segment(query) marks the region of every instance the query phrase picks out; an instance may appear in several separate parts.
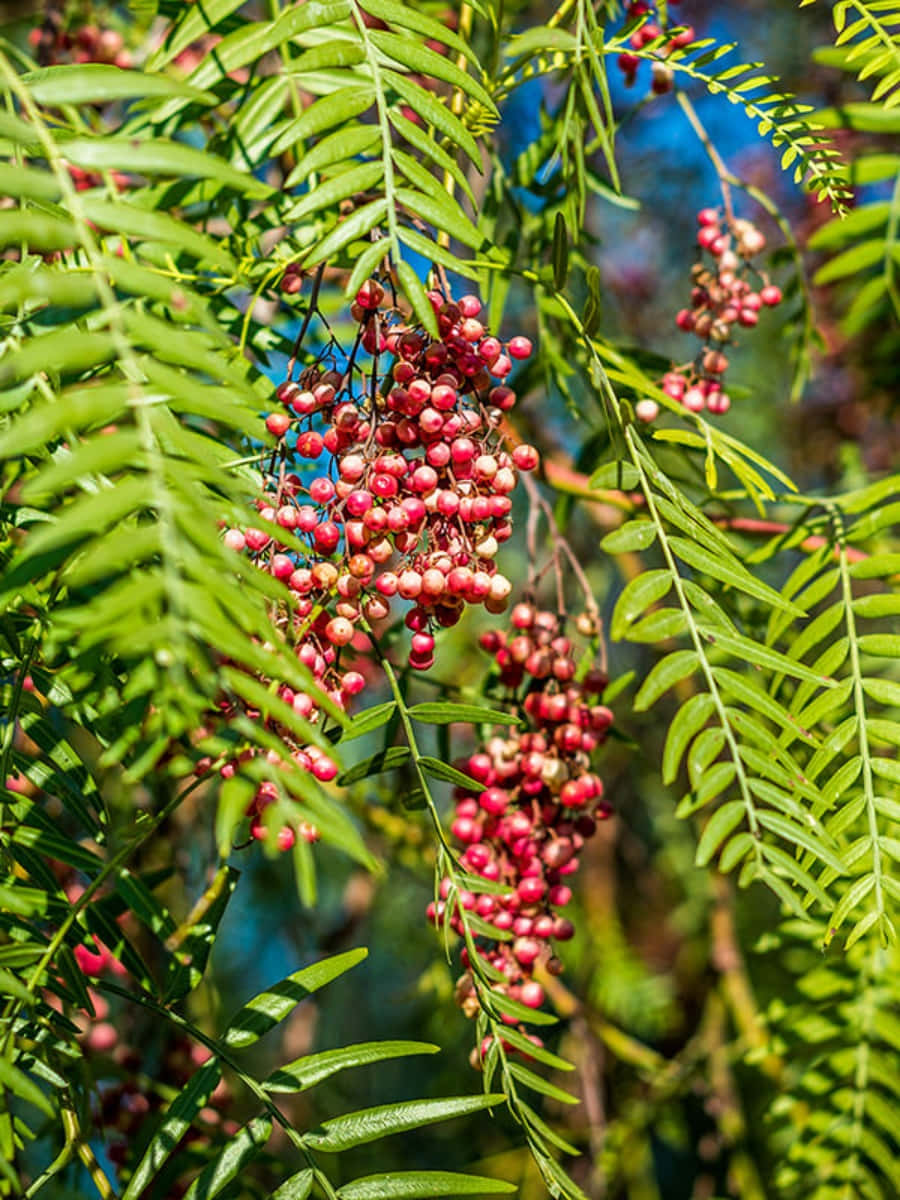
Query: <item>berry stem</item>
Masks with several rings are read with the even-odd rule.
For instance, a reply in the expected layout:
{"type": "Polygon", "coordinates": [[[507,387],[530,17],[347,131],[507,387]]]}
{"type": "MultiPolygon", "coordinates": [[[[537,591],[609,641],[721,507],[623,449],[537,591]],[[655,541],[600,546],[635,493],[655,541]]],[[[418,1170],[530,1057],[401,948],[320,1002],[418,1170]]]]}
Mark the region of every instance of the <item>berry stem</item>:
{"type": "Polygon", "coordinates": [[[735,218],[731,187],[732,176],[718,151],[714,145],[693,104],[683,89],[678,88],[675,93],[678,103],[701,142],[716,172],[719,181],[727,223],[731,225],[735,218]]]}

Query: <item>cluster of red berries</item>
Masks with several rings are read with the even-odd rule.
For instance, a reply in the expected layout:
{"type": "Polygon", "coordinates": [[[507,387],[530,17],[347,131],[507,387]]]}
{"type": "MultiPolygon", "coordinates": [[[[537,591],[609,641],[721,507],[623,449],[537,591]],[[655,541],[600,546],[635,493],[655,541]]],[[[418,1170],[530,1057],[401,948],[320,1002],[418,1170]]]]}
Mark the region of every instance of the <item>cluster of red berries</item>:
{"type": "MultiPolygon", "coordinates": [[[[672,70],[662,59],[673,51],[689,46],[697,37],[693,27],[687,26],[681,28],[659,47],[658,52],[661,58],[651,64],[651,89],[657,96],[667,93],[672,87],[672,70]]],[[[633,21],[650,16],[630,35],[629,42],[634,49],[642,49],[663,36],[664,32],[656,20],[652,20],[653,6],[645,0],[631,0],[626,6],[626,20],[633,21]]],[[[623,74],[625,86],[631,87],[634,83],[642,59],[637,55],[625,52],[618,56],[617,63],[623,74]]],[[[671,4],[678,0],[670,0],[671,4]]]]}
{"type": "Polygon", "coordinates": [[[112,29],[100,29],[93,25],[85,25],[69,33],[60,22],[46,22],[43,26],[33,28],[28,35],[28,43],[36,53],[41,63],[45,65],[96,63],[109,64],[125,69],[133,67],[133,59],[130,51],[126,49],[122,34],[112,29]]]}
{"type": "MultiPolygon", "coordinates": [[[[734,325],[751,328],[757,325],[761,308],[778,306],[782,299],[782,291],[751,265],[750,260],[765,248],[765,237],[752,222],[738,217],[725,221],[716,209],[704,208],[698,214],[697,245],[713,259],[711,267],[702,259],[692,267],[691,307],[680,310],[674,320],[681,330],[694,333],[703,342],[693,362],[666,372],[661,383],[664,392],[692,412],[708,411],[717,415],[727,413],[731,402],[722,385],[723,376],[730,363],[722,348],[733,341],[734,325]],[[757,290],[749,280],[754,274],[761,283],[757,290]]],[[[636,416],[645,421],[654,420],[659,410],[654,400],[641,400],[636,407],[636,416]]]]}
{"type": "MultiPolygon", "coordinates": [[[[479,789],[456,789],[452,834],[465,847],[459,859],[470,875],[507,887],[509,891],[460,891],[450,914],[444,913],[451,881],[442,880],[439,901],[428,906],[427,915],[435,923],[447,918],[454,931],[463,932],[463,912],[473,912],[496,931],[496,938],[479,938],[478,951],[505,980],[495,986],[530,1008],[538,1008],[544,1001],[544,988],[532,975],[539,964],[552,974],[562,971],[551,944],[572,938],[574,925],[559,913],[573,898],[566,879],[579,868],[578,851],[612,810],[603,798],[603,783],[591,768],[592,753],[604,742],[614,716],[598,699],[608,683],[604,672],[578,664],[574,641],[564,633],[560,618],[529,603],[518,603],[511,612],[511,630],[483,633],[480,645],[494,655],[500,685],[517,700],[529,729],[496,735],[461,765],[479,783],[479,789]]],[[[467,949],[462,950],[462,961],[468,972],[458,983],[457,999],[468,1016],[479,1008],[467,949]]],[[[577,620],[580,632],[596,633],[592,617],[584,615],[577,620]]]]}
{"type": "MultiPolygon", "coordinates": [[[[225,543],[289,586],[292,602],[273,616],[280,633],[294,641],[298,657],[340,710],[365,688],[366,629],[389,618],[394,603],[406,604],[405,623],[411,634],[409,665],[423,671],[434,665],[435,628],[455,625],[467,604],[482,604],[493,614],[505,610],[512,585],[496,568],[499,545],[511,536],[511,497],[519,471],[537,467],[538,453],[528,444],[505,450],[499,428],[516,395],[505,383],[515,359],[527,358],[533,348],[526,337],[514,337],[504,346],[479,321],[481,302],[471,294],[454,301],[436,291],[429,293],[441,336],[436,340],[403,322],[394,309],[383,307],[385,292],[378,282],[370,279],[359,289],[350,311],[358,326],[355,350],[342,371],[322,360],[276,390],[282,407],[267,418],[267,428],[279,440],[267,488],[256,504],[265,521],[290,533],[291,545],[258,528],[227,529],[225,543]],[[371,356],[371,368],[364,371],[358,361],[361,351],[371,356]]],[[[334,761],[314,747],[298,745],[281,729],[294,761],[323,781],[335,778],[334,761]]],[[[316,696],[283,686],[278,695],[306,720],[320,719],[316,696]]],[[[263,787],[251,813],[260,836],[264,834],[260,813],[274,798],[274,788],[263,787]]],[[[292,831],[282,830],[284,848],[293,843],[292,831]]]]}

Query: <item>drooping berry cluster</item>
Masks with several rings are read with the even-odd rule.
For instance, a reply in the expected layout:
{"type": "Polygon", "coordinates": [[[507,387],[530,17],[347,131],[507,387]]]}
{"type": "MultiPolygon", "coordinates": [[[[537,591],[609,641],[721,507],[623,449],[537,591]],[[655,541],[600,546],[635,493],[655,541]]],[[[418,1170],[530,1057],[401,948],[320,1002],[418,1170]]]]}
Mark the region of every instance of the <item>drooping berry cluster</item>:
{"type": "MultiPolygon", "coordinates": [[[[692,267],[691,308],[680,309],[674,321],[681,330],[694,333],[703,342],[691,363],[675,367],[664,375],[661,384],[663,391],[692,412],[708,411],[718,415],[728,411],[731,401],[723,386],[723,376],[730,363],[723,348],[734,341],[734,326],[752,328],[757,324],[761,308],[778,306],[782,299],[781,289],[769,282],[766,274],[751,264],[751,259],[765,248],[765,237],[751,221],[738,218],[724,220],[716,208],[704,208],[698,214],[697,245],[713,259],[710,266],[703,258],[692,267]]],[[[643,400],[635,407],[639,419],[653,420],[659,412],[653,400],[643,400]]]]}
{"type": "MultiPolygon", "coordinates": [[[[690,45],[697,38],[693,27],[686,26],[680,28],[658,48],[660,59],[651,63],[651,90],[658,95],[666,94],[672,87],[672,69],[662,60],[674,51],[690,45]]],[[[654,6],[646,0],[631,0],[626,6],[626,20],[634,21],[644,17],[648,18],[629,37],[630,45],[635,49],[642,49],[663,36],[664,32],[654,11],[654,6]]],[[[638,55],[626,52],[618,55],[617,64],[623,74],[623,81],[627,87],[633,86],[642,60],[638,55]]],[[[677,0],[669,0],[671,4],[677,0]]]]}
{"type": "MultiPolygon", "coordinates": [[[[480,784],[479,790],[456,789],[452,835],[465,846],[459,858],[470,875],[508,886],[508,893],[461,891],[451,914],[444,914],[451,881],[442,881],[440,902],[428,906],[428,918],[436,922],[446,917],[457,932],[462,931],[461,909],[473,912],[497,932],[497,940],[478,938],[479,953],[504,976],[503,992],[531,1008],[543,1004],[545,990],[533,976],[538,964],[557,974],[562,966],[553,954],[553,942],[571,939],[575,927],[561,913],[573,896],[565,879],[579,868],[578,851],[612,810],[603,798],[603,783],[591,768],[592,755],[605,739],[614,716],[598,699],[608,681],[600,670],[579,668],[574,641],[565,634],[558,616],[521,602],[512,609],[510,631],[483,633],[480,644],[494,656],[501,686],[517,699],[529,729],[495,735],[463,764],[465,771],[480,784]]],[[[472,1016],[479,1006],[469,973],[458,984],[457,995],[463,1009],[472,1016]]],[[[462,950],[463,965],[470,967],[468,951],[462,950]]],[[[578,624],[591,626],[590,617],[581,617],[578,624]]]]}
{"type": "MultiPolygon", "coordinates": [[[[384,306],[385,290],[373,279],[361,286],[350,311],[358,327],[353,353],[341,364],[331,352],[276,389],[281,408],[267,418],[268,429],[278,440],[265,491],[256,504],[264,520],[290,533],[291,545],[257,527],[227,529],[224,542],[288,585],[293,600],[273,613],[273,622],[332,701],[342,709],[365,688],[366,629],[387,619],[396,603],[406,605],[405,622],[411,633],[409,666],[424,671],[434,664],[435,628],[455,625],[467,604],[482,604],[493,614],[505,610],[512,584],[497,568],[494,556],[512,531],[510,516],[518,471],[537,467],[538,453],[528,444],[505,450],[499,428],[516,395],[505,383],[514,359],[530,355],[529,339],[515,336],[504,346],[478,320],[482,304],[472,295],[454,301],[435,291],[429,294],[440,333],[436,341],[384,306]]],[[[285,730],[278,730],[292,758],[322,781],[334,778],[337,766],[317,748],[299,745],[285,730]]],[[[316,722],[320,710],[315,695],[282,686],[278,695],[303,718],[316,722]]],[[[259,791],[253,816],[273,800],[273,788],[259,791]]],[[[282,831],[285,848],[294,841],[290,830],[282,831]]]]}

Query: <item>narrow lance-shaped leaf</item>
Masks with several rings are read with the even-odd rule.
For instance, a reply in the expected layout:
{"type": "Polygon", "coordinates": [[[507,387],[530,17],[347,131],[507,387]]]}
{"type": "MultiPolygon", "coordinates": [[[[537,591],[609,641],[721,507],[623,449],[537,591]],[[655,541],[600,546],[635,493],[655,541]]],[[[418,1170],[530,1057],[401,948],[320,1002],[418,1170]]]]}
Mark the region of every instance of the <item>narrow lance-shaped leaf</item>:
{"type": "Polygon", "coordinates": [[[367,956],[366,948],[358,948],[339,955],[330,957],[292,974],[273,987],[259,994],[241,1008],[229,1023],[223,1039],[227,1047],[242,1048],[252,1044],[286,1017],[298,1003],[360,962],[367,956]]]}
{"type": "Polygon", "coordinates": [[[268,1092],[298,1092],[308,1089],[324,1079],[342,1070],[399,1057],[437,1053],[440,1049],[438,1045],[408,1041],[385,1041],[355,1044],[303,1057],[276,1070],[263,1085],[268,1092]]]}
{"type": "Polygon", "coordinates": [[[516,1185],[501,1179],[442,1171],[410,1171],[362,1177],[340,1187],[337,1193],[340,1200],[431,1200],[438,1197],[455,1197],[465,1195],[507,1194],[516,1190],[516,1185]]]}
{"type": "Polygon", "coordinates": [[[230,1139],[222,1152],[213,1162],[209,1163],[191,1185],[185,1195],[185,1200],[214,1200],[263,1149],[271,1134],[273,1121],[268,1116],[255,1118],[230,1139]]]}
{"type": "Polygon", "coordinates": [[[160,1120],[151,1141],[136,1168],[122,1196],[122,1200],[137,1200],[157,1174],[161,1166],[171,1154],[188,1129],[195,1116],[207,1103],[221,1076],[221,1070],[217,1059],[212,1059],[198,1070],[185,1087],[177,1096],[160,1120]]]}
{"type": "Polygon", "coordinates": [[[370,1108],[325,1121],[320,1128],[305,1135],[304,1141],[312,1149],[330,1152],[341,1151],[391,1135],[452,1118],[466,1115],[505,1103],[506,1098],[502,1093],[478,1096],[466,1096],[443,1099],[410,1101],[370,1108]]]}

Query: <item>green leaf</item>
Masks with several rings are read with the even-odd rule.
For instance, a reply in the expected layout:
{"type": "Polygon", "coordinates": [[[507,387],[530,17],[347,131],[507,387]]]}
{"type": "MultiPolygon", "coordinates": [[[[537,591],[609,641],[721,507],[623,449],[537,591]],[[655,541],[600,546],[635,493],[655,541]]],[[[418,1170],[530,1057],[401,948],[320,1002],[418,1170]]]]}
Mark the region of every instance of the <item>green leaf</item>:
{"type": "MultiPolygon", "coordinates": [[[[0,993],[5,995],[12,996],[28,1005],[34,1004],[35,995],[14,975],[7,969],[0,967],[0,993]]],[[[39,955],[44,947],[36,947],[39,955]]]]}
{"type": "Polygon", "coordinates": [[[364,735],[381,727],[389,721],[394,714],[397,706],[395,701],[389,701],[382,704],[373,706],[354,716],[341,736],[341,742],[348,741],[364,735]]]}
{"type": "Polygon", "coordinates": [[[61,509],[58,519],[31,534],[18,561],[19,565],[41,561],[51,553],[71,549],[87,537],[94,536],[130,516],[150,501],[151,485],[147,476],[137,475],[76,499],[61,509]]]}
{"type": "Polygon", "coordinates": [[[635,697],[633,705],[635,711],[647,711],[666,691],[694,673],[699,667],[700,659],[695,650],[680,650],[669,654],[654,666],[644,681],[635,697]]]}
{"type": "Polygon", "coordinates": [[[873,890],[876,881],[874,875],[864,875],[855,881],[847,890],[834,910],[829,921],[829,942],[833,932],[837,931],[850,914],[866,897],[873,890]]]}
{"type": "Polygon", "coordinates": [[[665,607],[651,612],[626,628],[628,641],[652,644],[678,637],[687,632],[688,626],[687,619],[682,609],[673,607],[665,607]]]}
{"type": "Polygon", "coordinates": [[[478,207],[468,179],[457,162],[429,133],[392,108],[387,115],[398,134],[425,158],[430,160],[443,172],[450,175],[470,201],[474,209],[478,207]]]}
{"type": "Polygon", "coordinates": [[[427,39],[439,42],[476,62],[477,58],[473,50],[462,37],[449,28],[447,24],[424,14],[413,7],[390,0],[365,0],[360,6],[367,12],[391,25],[412,30],[422,35],[427,39]]]}
{"type": "Polygon", "coordinates": [[[482,791],[482,785],[477,781],[456,768],[429,756],[420,756],[417,763],[430,777],[470,790],[482,791]]]}
{"type": "Polygon", "coordinates": [[[433,337],[437,337],[437,328],[436,317],[423,285],[416,272],[410,264],[403,260],[398,260],[395,265],[398,279],[418,321],[429,333],[433,337]]]}
{"type": "Polygon", "coordinates": [[[231,1020],[223,1038],[225,1045],[234,1048],[243,1048],[252,1044],[283,1020],[299,1002],[344,973],[364,959],[368,953],[365,948],[358,948],[326,959],[290,975],[272,988],[257,995],[240,1009],[231,1020]]]}
{"type": "Polygon", "coordinates": [[[724,873],[729,873],[736,867],[757,844],[757,840],[750,833],[740,833],[730,838],[722,850],[719,860],[719,868],[724,873]]]}
{"type": "Polygon", "coordinates": [[[411,757],[411,752],[407,746],[391,746],[370,756],[349,768],[339,776],[337,781],[340,786],[345,787],[364,779],[396,768],[406,763],[411,757]]]}
{"type": "Polygon", "coordinates": [[[432,1044],[408,1041],[383,1041],[357,1044],[326,1051],[300,1058],[276,1070],[262,1085],[266,1090],[273,1093],[290,1093],[304,1091],[326,1078],[342,1070],[399,1057],[438,1053],[441,1047],[432,1044]]]}
{"type": "Polygon", "coordinates": [[[831,259],[814,274],[813,281],[818,287],[860,272],[867,268],[883,261],[885,254],[885,243],[883,239],[877,238],[863,241],[831,259]]]}
{"type": "Polygon", "coordinates": [[[108,135],[97,139],[73,139],[65,143],[66,159],[87,170],[119,170],[149,175],[210,179],[236,191],[260,198],[270,196],[271,189],[251,174],[239,171],[228,163],[209,152],[158,137],[143,139],[135,137],[123,138],[108,135]]]}
{"type": "Polygon", "coordinates": [[[663,756],[662,772],[664,781],[667,785],[672,783],[677,776],[680,765],[690,742],[705,725],[716,709],[714,698],[708,694],[704,693],[691,697],[680,707],[672,722],[667,735],[663,756]]]}
{"type": "MultiPolygon", "coordinates": [[[[313,102],[275,141],[269,149],[270,156],[277,156],[287,149],[310,137],[337,126],[343,126],[370,108],[375,98],[371,85],[360,79],[355,85],[342,88],[313,102]]],[[[354,152],[349,147],[343,157],[354,152]]],[[[302,156],[295,171],[303,165],[302,156]]],[[[338,137],[342,131],[338,130],[333,136],[338,137]]],[[[301,176],[290,184],[296,183],[301,176]]]]}
{"type": "Polygon", "coordinates": [[[740,635],[732,635],[721,630],[698,626],[701,633],[708,642],[726,651],[734,657],[757,669],[764,669],[813,682],[823,687],[832,688],[836,687],[836,681],[829,676],[822,675],[759,643],[740,635]]]}
{"type": "Polygon", "coordinates": [[[887,634],[881,635],[861,635],[857,640],[860,651],[873,656],[895,658],[900,657],[900,636],[887,634]]]}
{"type": "Polygon", "coordinates": [[[292,1176],[283,1183],[279,1187],[271,1196],[271,1200],[306,1200],[312,1188],[315,1176],[313,1170],[309,1168],[305,1168],[292,1176]]]}
{"type": "Polygon", "coordinates": [[[153,1136],[122,1195],[122,1200],[138,1200],[144,1190],[157,1175],[161,1166],[171,1154],[189,1128],[195,1116],[207,1103],[221,1077],[220,1065],[216,1059],[212,1059],[199,1069],[177,1095],[159,1121],[153,1136]]]}
{"type": "Polygon", "coordinates": [[[340,1200],[431,1200],[438,1197],[469,1195],[507,1194],[516,1190],[516,1185],[499,1179],[444,1171],[410,1171],[362,1177],[340,1187],[337,1193],[340,1200]]]}
{"type": "Polygon", "coordinates": [[[888,680],[869,678],[863,678],[862,683],[864,691],[870,698],[883,705],[900,708],[900,683],[888,680]]]}
{"type": "Polygon", "coordinates": [[[579,1154],[579,1150],[553,1129],[523,1101],[519,1102],[518,1109],[526,1118],[528,1125],[538,1132],[544,1141],[548,1142],[559,1149],[564,1153],[575,1156],[579,1154]]]}
{"type": "Polygon", "coordinates": [[[79,242],[79,236],[74,223],[33,211],[18,209],[8,209],[0,213],[0,247],[25,246],[32,250],[57,251],[69,249],[79,242]]]}
{"type": "MultiPolygon", "coordinates": [[[[389,84],[415,113],[446,136],[466,153],[478,170],[482,169],[478,146],[472,135],[450,109],[410,78],[389,70],[382,70],[384,82],[389,84]]],[[[397,129],[398,123],[392,110],[388,117],[397,129]]]]}
{"type": "Polygon", "coordinates": [[[900,553],[884,553],[850,564],[849,572],[853,578],[858,579],[880,578],[900,574],[900,553]]]}
{"type": "Polygon", "coordinates": [[[891,617],[900,615],[900,594],[882,593],[856,597],[852,601],[853,612],[858,616],[868,618],[878,618],[891,617]]]}
{"type": "Polygon", "coordinates": [[[558,1024],[557,1017],[540,1009],[533,1009],[528,1007],[504,993],[499,991],[491,991],[491,999],[498,1009],[510,1016],[515,1017],[520,1022],[528,1024],[549,1025],[558,1024]]]}
{"type": "Polygon", "coordinates": [[[332,1153],[341,1151],[395,1134],[505,1104],[506,1098],[502,1093],[477,1096],[465,1096],[446,1099],[418,1100],[379,1106],[351,1113],[323,1122],[319,1129],[304,1135],[304,1141],[311,1149],[332,1153]]]}
{"type": "Polygon", "coordinates": [[[672,576],[668,570],[660,569],[645,572],[629,582],[620,595],[613,610],[610,629],[611,637],[615,640],[620,640],[629,635],[629,626],[653,604],[662,599],[672,587],[672,576]]]}
{"type": "Polygon", "coordinates": [[[57,65],[24,74],[21,80],[27,85],[32,98],[36,103],[50,107],[76,106],[94,103],[103,104],[122,99],[153,97],[161,98],[180,97],[209,104],[216,103],[216,97],[166,75],[159,75],[97,63],[79,63],[68,65],[57,65]]]}
{"type": "Polygon", "coordinates": [[[762,601],[771,607],[779,608],[796,616],[804,615],[803,610],[783,598],[781,594],[758,579],[738,563],[713,554],[706,548],[679,536],[670,536],[669,546],[681,560],[693,568],[762,601]]]}
{"type": "Polygon", "coordinates": [[[408,709],[408,715],[421,723],[444,725],[458,722],[471,724],[518,725],[521,719],[513,714],[499,710],[488,708],[482,708],[478,705],[448,702],[428,702],[415,705],[408,709]]]}
{"type": "Polygon", "coordinates": [[[267,1115],[253,1119],[231,1138],[219,1156],[205,1167],[201,1173],[192,1183],[185,1194],[184,1200],[211,1200],[222,1192],[261,1151],[269,1139],[272,1129],[272,1120],[267,1115]]]}
{"type": "MultiPolygon", "coordinates": [[[[111,201],[92,196],[83,196],[80,201],[88,218],[101,228],[120,234],[169,245],[204,262],[212,263],[236,274],[237,266],[234,259],[219,241],[200,232],[190,225],[167,214],[140,208],[135,204],[118,201],[111,201]]],[[[169,284],[170,295],[174,298],[178,290],[174,284],[169,284]]],[[[115,269],[115,265],[104,259],[108,268],[115,269]]]]}
{"type": "Polygon", "coordinates": [[[569,240],[564,216],[561,212],[557,212],[554,219],[554,226],[551,256],[554,286],[558,292],[562,291],[565,287],[568,275],[569,263],[569,240]]]}
{"type": "Polygon", "coordinates": [[[697,847],[695,862],[697,866],[706,866],[720,846],[747,816],[746,806],[743,800],[734,800],[723,805],[712,814],[705,826],[697,847]]]}
{"type": "Polygon", "coordinates": [[[311,214],[318,213],[358,193],[365,193],[381,181],[383,170],[383,165],[380,160],[375,162],[363,162],[333,176],[324,182],[320,182],[285,213],[286,221],[300,223],[311,214]]]}
{"type": "Polygon", "coordinates": [[[161,69],[190,45],[205,34],[212,31],[237,9],[241,7],[243,0],[204,0],[201,7],[192,6],[181,12],[180,16],[169,31],[163,44],[152,53],[145,64],[145,70],[156,71],[161,69]]]}
{"type": "Polygon", "coordinates": [[[601,541],[601,548],[606,552],[612,554],[639,552],[648,548],[655,541],[657,534],[656,525],[650,520],[633,520],[627,522],[604,537],[601,541]]]}
{"type": "Polygon", "coordinates": [[[96,474],[109,476],[120,471],[123,463],[128,463],[135,467],[143,467],[141,441],[137,428],[129,427],[87,441],[60,452],[53,463],[28,480],[23,490],[23,499],[32,504],[40,498],[46,500],[65,491],[75,482],[96,474]]]}
{"type": "Polygon", "coordinates": [[[93,876],[103,867],[103,860],[89,850],[63,834],[58,834],[51,830],[30,824],[20,823],[14,829],[11,839],[13,844],[35,849],[48,858],[57,859],[93,876]]]}
{"type": "Polygon", "coordinates": [[[305,266],[312,266],[331,257],[350,243],[366,235],[386,217],[388,206],[387,198],[378,198],[354,210],[352,214],[342,220],[319,242],[308,251],[303,261],[305,266]]]}
{"type": "Polygon", "coordinates": [[[802,739],[811,745],[819,745],[818,740],[800,726],[796,718],[785,709],[762,688],[746,676],[724,667],[712,667],[713,676],[723,691],[739,700],[746,706],[755,710],[802,739]]]}
{"type": "Polygon", "coordinates": [[[369,31],[368,37],[374,45],[407,68],[411,73],[442,80],[461,90],[476,100],[495,115],[499,115],[491,95],[451,58],[445,57],[417,41],[390,32],[374,29],[369,31]]]}
{"type": "Polygon", "coordinates": [[[847,873],[847,868],[838,855],[808,830],[787,818],[767,810],[761,810],[757,816],[759,823],[782,839],[810,851],[815,857],[823,862],[838,874],[842,876],[847,873]]]}
{"type": "Polygon", "coordinates": [[[313,173],[340,162],[347,162],[362,154],[367,154],[380,144],[381,136],[377,126],[349,124],[320,139],[315,146],[303,155],[285,182],[285,187],[293,187],[313,173]]]}
{"type": "Polygon", "coordinates": [[[397,202],[405,207],[432,226],[436,232],[445,231],[460,242],[477,250],[481,247],[485,240],[484,236],[472,223],[460,207],[448,193],[427,194],[423,191],[401,187],[395,189],[395,197],[397,202]]]}
{"type": "Polygon", "coordinates": [[[33,1080],[5,1057],[0,1057],[0,1087],[37,1108],[47,1116],[51,1118],[55,1117],[55,1111],[49,1099],[33,1080]]]}
{"type": "Polygon", "coordinates": [[[61,194],[61,187],[56,178],[48,171],[33,169],[20,164],[0,163],[0,191],[4,196],[52,202],[58,200],[61,194]]]}
{"type": "Polygon", "coordinates": [[[630,462],[619,461],[602,465],[594,471],[589,480],[589,486],[593,489],[633,491],[640,488],[641,477],[638,471],[630,462]]]}
{"type": "Polygon", "coordinates": [[[254,62],[308,30],[323,29],[350,16],[352,8],[345,0],[329,3],[318,0],[306,0],[305,4],[284,9],[275,19],[252,22],[243,21],[219,42],[214,53],[205,56],[190,78],[192,85],[204,87],[211,85],[237,69],[254,62]]]}
{"type": "Polygon", "coordinates": [[[559,1103],[570,1105],[577,1105],[580,1101],[579,1097],[573,1095],[563,1089],[559,1088],[527,1068],[516,1062],[510,1062],[508,1068],[511,1075],[524,1085],[539,1093],[550,1097],[559,1103]]]}

